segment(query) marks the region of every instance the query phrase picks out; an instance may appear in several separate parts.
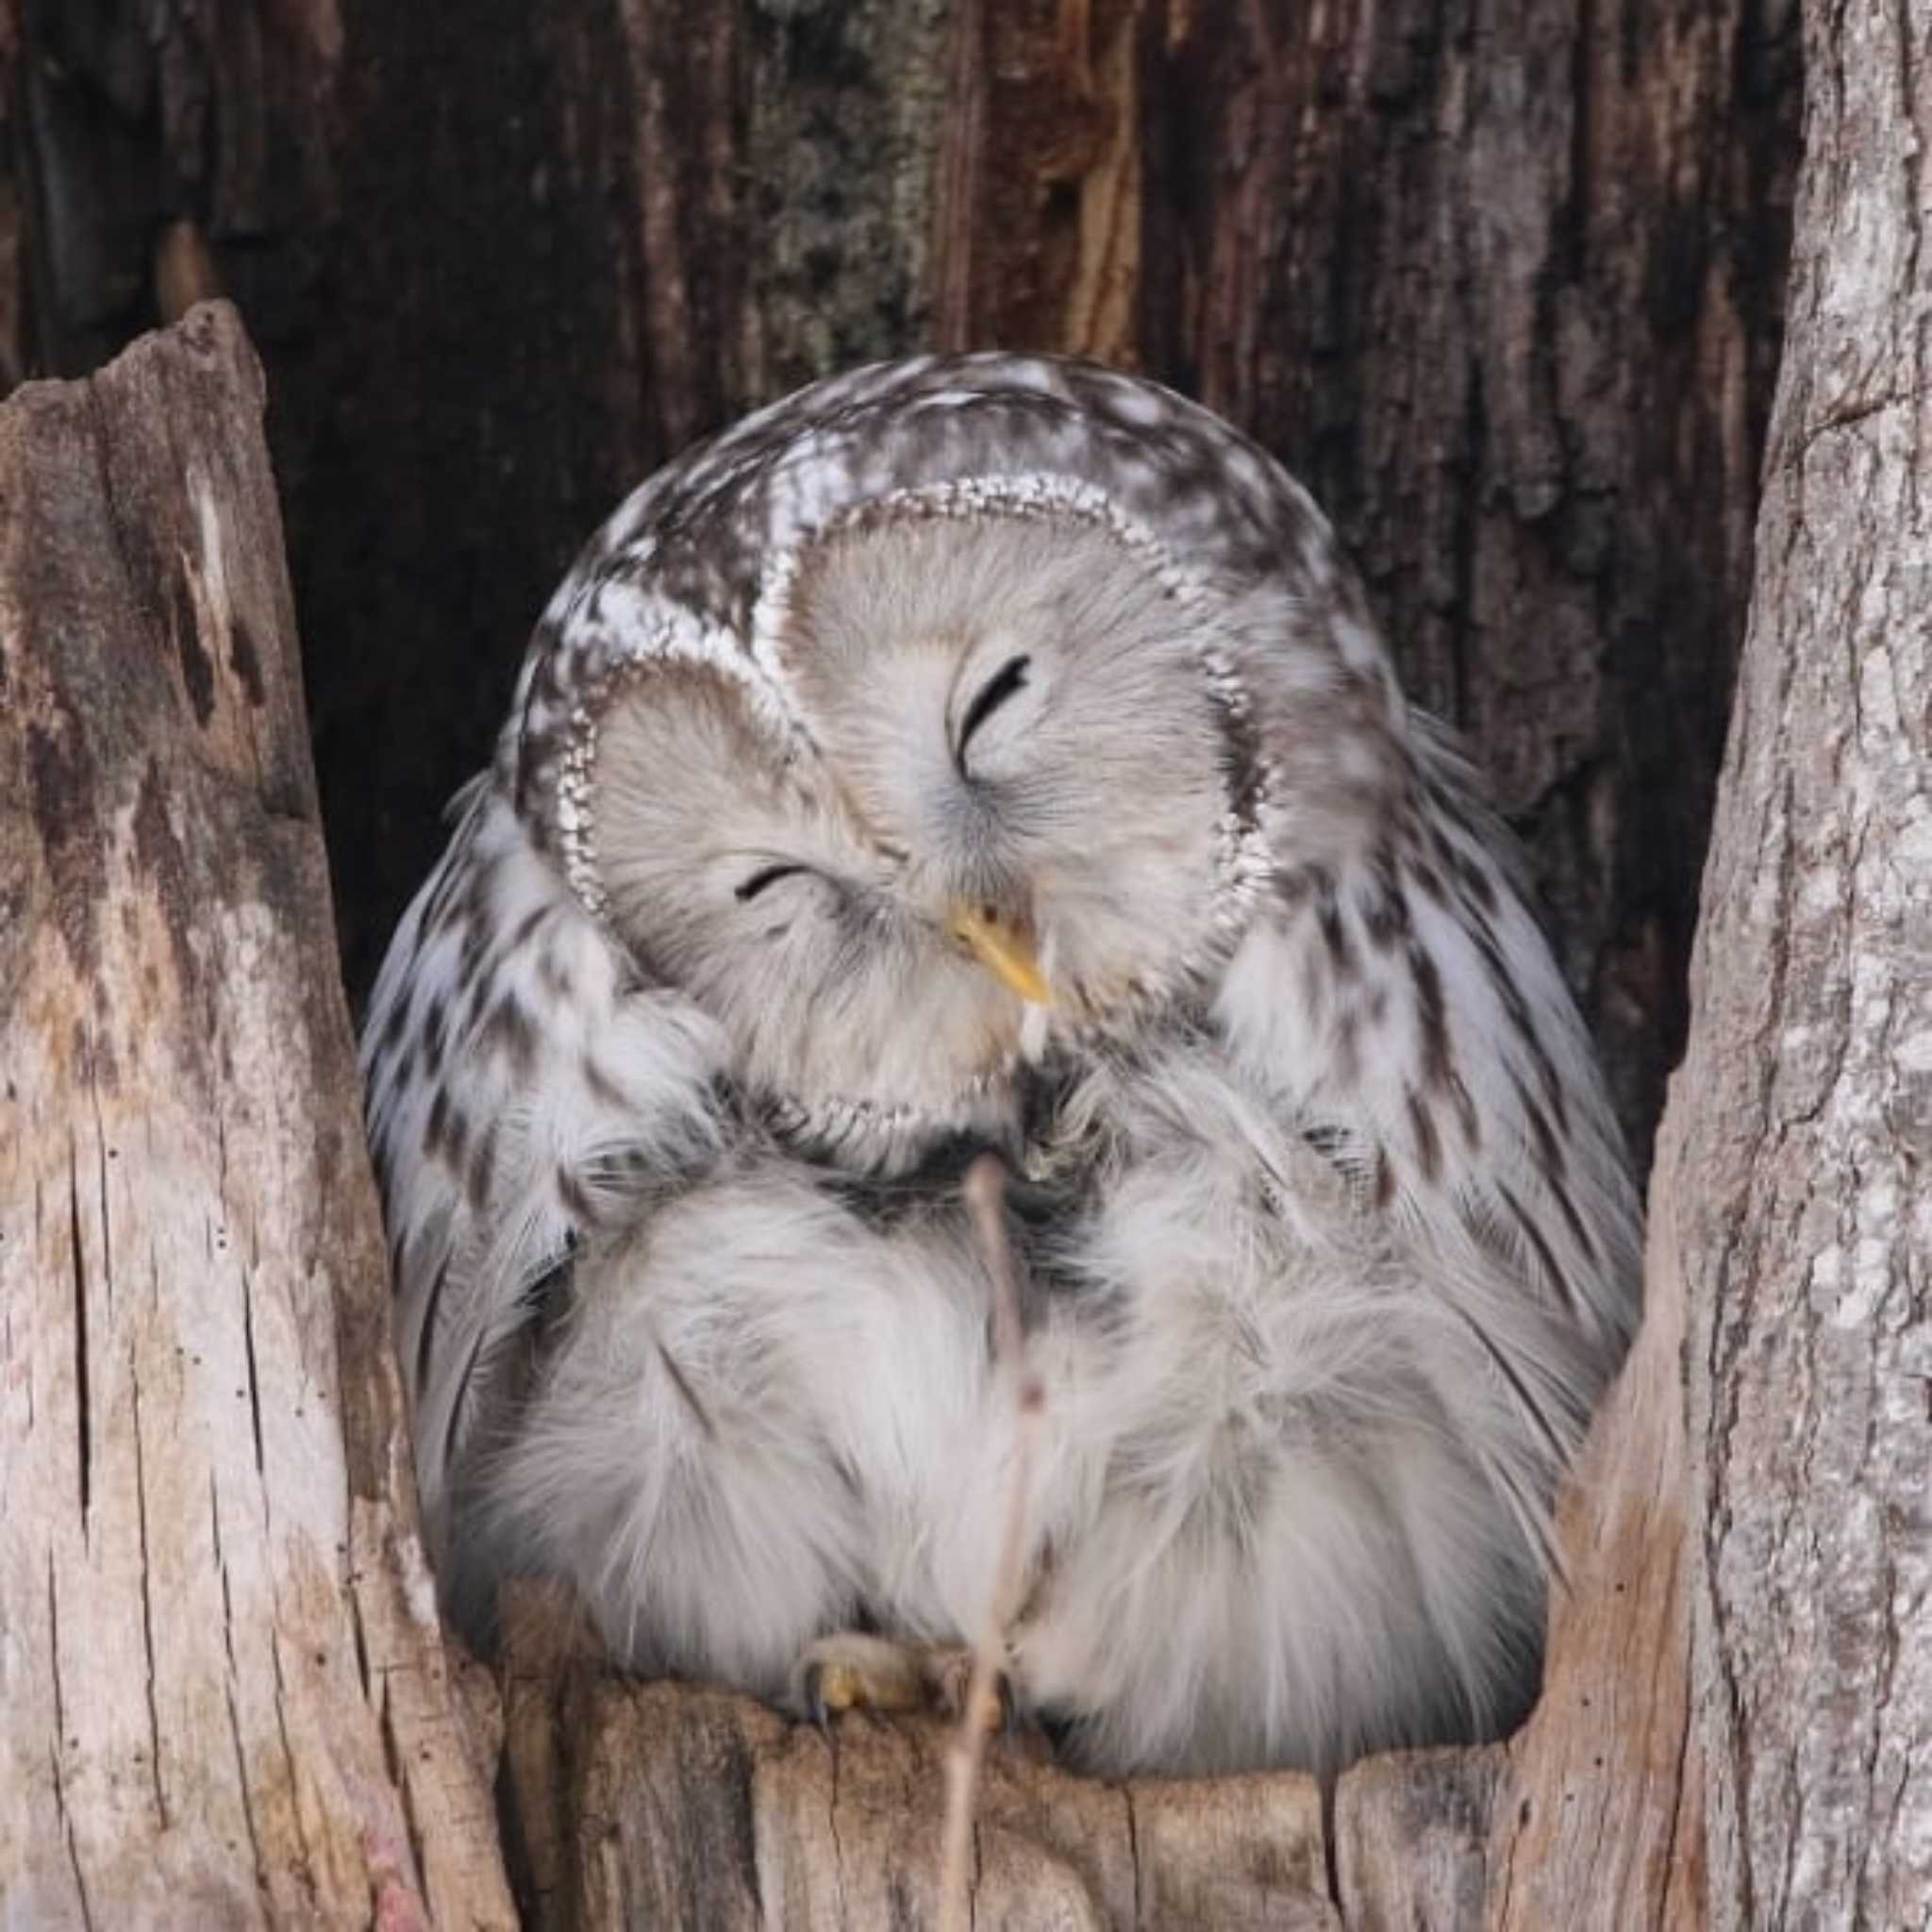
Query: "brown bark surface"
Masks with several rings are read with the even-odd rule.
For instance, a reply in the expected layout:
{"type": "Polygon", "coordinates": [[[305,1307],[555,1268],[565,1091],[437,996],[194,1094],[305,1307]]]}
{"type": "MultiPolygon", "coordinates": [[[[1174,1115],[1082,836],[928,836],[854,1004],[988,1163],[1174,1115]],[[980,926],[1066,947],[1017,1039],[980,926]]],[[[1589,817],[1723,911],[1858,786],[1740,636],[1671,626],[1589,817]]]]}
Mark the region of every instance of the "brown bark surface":
{"type": "Polygon", "coordinates": [[[511,1923],[486,1782],[464,1741],[416,1524],[388,1324],[387,1274],[340,981],[275,491],[261,432],[262,377],[231,310],[210,307],[86,382],[29,386],[0,408],[0,1920],[20,1926],[307,1924],[505,1927],[511,1923]]]}
{"type": "MultiPolygon", "coordinates": [[[[628,1926],[839,1932],[937,1924],[946,1736],[936,1723],[848,1721],[823,1734],[727,1691],[622,1678],[558,1641],[571,1618],[547,1591],[521,1592],[507,1677],[507,1828],[533,1924],[577,1932],[628,1926]]],[[[991,1747],[975,1816],[971,1897],[973,1924],[1030,1931],[1155,1932],[1155,1928],[1340,1928],[1324,1882],[1320,1790],[1309,1778],[1287,1774],[1222,1780],[1098,1782],[1058,1770],[1041,1740],[996,1740],[991,1747]]]]}
{"type": "Polygon", "coordinates": [[[1627,1124],[1645,1142],[1682,1038],[1684,969],[1729,681],[1748,589],[1757,469],[1774,362],[1797,103],[1794,25],[1782,0],[1418,0],[1311,8],[1296,0],[858,0],[838,7],[749,0],[478,0],[458,8],[358,0],[149,12],[138,0],[26,1],[37,65],[25,161],[39,228],[41,366],[82,367],[114,333],[168,311],[172,281],[217,281],[239,300],[266,358],[351,991],[366,986],[395,917],[440,844],[441,802],[485,758],[529,623],[575,549],[629,485],[685,441],[831,367],[926,346],[1037,346],[1101,355],[1176,383],[1233,415],[1312,485],[1361,561],[1413,693],[1466,729],[1529,842],[1569,969],[1606,1046],[1627,1124]]]}

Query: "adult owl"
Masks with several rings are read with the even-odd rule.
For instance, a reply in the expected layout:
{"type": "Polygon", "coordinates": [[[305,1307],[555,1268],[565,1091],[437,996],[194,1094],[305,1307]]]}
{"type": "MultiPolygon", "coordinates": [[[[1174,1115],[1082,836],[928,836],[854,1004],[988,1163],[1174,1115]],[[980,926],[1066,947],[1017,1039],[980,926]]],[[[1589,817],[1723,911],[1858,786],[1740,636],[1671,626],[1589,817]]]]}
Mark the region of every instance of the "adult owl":
{"type": "Polygon", "coordinates": [[[1206,410],[1149,383],[1067,359],[985,354],[882,364],[807,388],[664,468],[595,537],[539,622],[492,768],[458,796],[451,845],[400,925],[374,996],[362,1051],[426,1521],[450,1612],[486,1638],[500,1579],[537,1571],[571,1580],[617,1659],[792,1699],[893,1703],[988,1614],[1015,1412],[989,1346],[990,1281],[957,1185],[974,1149],[1003,1156],[1044,1417],[1028,1464],[1024,1597],[1004,1659],[1012,1698],[1096,1770],[1333,1767],[1365,1749],[1492,1733],[1535,1689],[1555,1488],[1639,1314],[1639,1211],[1598,1071],[1501,830],[1442,730],[1404,702],[1354,577],[1314,504],[1270,458],[1206,410]]]}

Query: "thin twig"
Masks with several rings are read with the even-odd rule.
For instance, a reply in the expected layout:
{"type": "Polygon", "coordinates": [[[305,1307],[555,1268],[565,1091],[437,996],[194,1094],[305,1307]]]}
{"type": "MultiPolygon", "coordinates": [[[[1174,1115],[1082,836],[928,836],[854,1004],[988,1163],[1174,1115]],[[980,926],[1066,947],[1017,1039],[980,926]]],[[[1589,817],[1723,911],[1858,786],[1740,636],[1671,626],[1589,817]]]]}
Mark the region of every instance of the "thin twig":
{"type": "Polygon", "coordinates": [[[977,1790],[987,1736],[986,1713],[991,1707],[1009,1629],[1020,1607],[1024,1582],[1026,1500],[1032,1441],[1044,1403],[1043,1387],[1027,1363],[1017,1269],[1008,1238],[1004,1206],[1006,1169],[996,1157],[983,1154],[968,1168],[963,1190],[993,1287],[993,1373],[1014,1391],[1014,1423],[1006,1508],[995,1583],[987,1618],[974,1642],[972,1668],[963,1710],[947,1752],[947,1788],[939,1912],[940,1932],[965,1932],[969,1922],[969,1861],[977,1790]]]}

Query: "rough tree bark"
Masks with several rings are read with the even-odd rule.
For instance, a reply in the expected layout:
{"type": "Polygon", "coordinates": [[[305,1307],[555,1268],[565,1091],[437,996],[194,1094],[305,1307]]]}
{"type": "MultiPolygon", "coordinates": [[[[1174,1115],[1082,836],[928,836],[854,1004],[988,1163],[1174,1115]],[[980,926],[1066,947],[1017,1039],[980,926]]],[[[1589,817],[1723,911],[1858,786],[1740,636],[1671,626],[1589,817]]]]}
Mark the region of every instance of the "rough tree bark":
{"type": "Polygon", "coordinates": [[[1728,685],[1748,590],[1756,473],[1775,357],[1797,89],[1791,0],[472,0],[460,8],[341,0],[188,8],[138,0],[16,0],[26,8],[25,158],[29,354],[70,370],[212,279],[237,298],[266,359],[351,991],[365,987],[398,911],[434,855],[443,799],[484,758],[528,624],[575,546],[634,479],[684,441],[829,367],[934,344],[1038,346],[1105,355],[1195,391],[1250,428],[1315,488],[1360,558],[1413,691],[1468,729],[1530,843],[1570,969],[1607,1050],[1628,1126],[1645,1143],[1682,1038],[1684,973],[1728,685]]]}
{"type": "Polygon", "coordinates": [[[262,378],[231,310],[207,308],[83,384],[30,386],[0,409],[0,1920],[8,1925],[511,1924],[484,1769],[465,1739],[417,1528],[388,1322],[387,1276],[340,981],[274,484],[261,435],[262,378]]]}
{"type": "Polygon", "coordinates": [[[1908,0],[1807,8],[1807,142],[1800,192],[1789,338],[1767,465],[1757,594],[1726,759],[1693,984],[1697,1011],[1683,1084],[1694,1100],[1675,1179],[1693,1318],[1690,1333],[1691,1429],[1707,1562],[1697,1601],[1697,1707],[1709,1761],[1713,1922],[1720,1925],[1922,1927],[1932,1920],[1932,15],[1908,0]]]}

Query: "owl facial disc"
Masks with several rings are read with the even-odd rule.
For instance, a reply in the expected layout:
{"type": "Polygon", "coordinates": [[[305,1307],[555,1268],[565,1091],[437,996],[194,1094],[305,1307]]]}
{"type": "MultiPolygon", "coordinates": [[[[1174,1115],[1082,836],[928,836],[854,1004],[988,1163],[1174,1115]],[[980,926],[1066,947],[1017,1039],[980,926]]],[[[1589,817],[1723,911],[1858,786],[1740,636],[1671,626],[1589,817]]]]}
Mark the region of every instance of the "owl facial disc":
{"type": "MultiPolygon", "coordinates": [[[[742,1088],[854,1159],[896,1160],[901,1147],[941,1131],[1010,1137],[1022,1113],[1018,1072],[1058,1041],[1130,1039],[1165,1007],[1201,987],[1238,940],[1264,866],[1252,805],[1266,788],[1241,764],[1237,684],[1225,667],[1216,597],[1087,484],[1034,477],[971,479],[862,502],[774,560],[741,650],[675,617],[635,628],[635,656],[579,711],[563,764],[558,817],[567,874],[651,979],[685,991],[727,1029],[742,1088]]],[[[648,576],[625,586],[631,611],[652,596],[648,576]]]]}

